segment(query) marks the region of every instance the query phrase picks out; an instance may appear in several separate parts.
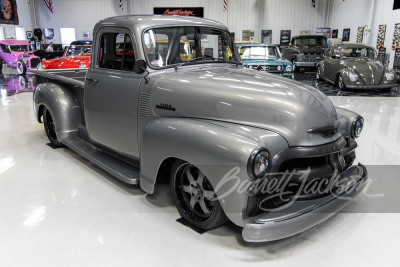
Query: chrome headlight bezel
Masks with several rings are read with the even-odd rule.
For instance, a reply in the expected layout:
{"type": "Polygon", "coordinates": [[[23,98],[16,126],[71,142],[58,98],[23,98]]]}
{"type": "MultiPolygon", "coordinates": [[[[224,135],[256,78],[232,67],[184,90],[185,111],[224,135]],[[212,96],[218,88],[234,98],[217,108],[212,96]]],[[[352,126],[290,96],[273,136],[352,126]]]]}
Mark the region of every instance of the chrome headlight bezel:
{"type": "Polygon", "coordinates": [[[393,81],[395,77],[394,73],[392,72],[386,72],[385,75],[385,79],[389,81],[393,81]]]}
{"type": "Polygon", "coordinates": [[[291,65],[287,65],[285,69],[287,72],[292,72],[293,68],[291,65]]]}
{"type": "Polygon", "coordinates": [[[348,76],[351,82],[354,82],[358,80],[358,74],[353,71],[349,72],[348,76]]]}
{"type": "Polygon", "coordinates": [[[37,66],[37,70],[38,70],[40,71],[45,70],[45,68],[40,62],[37,66]]]}
{"type": "Polygon", "coordinates": [[[363,129],[364,124],[364,120],[362,116],[358,115],[354,120],[351,127],[351,136],[354,138],[358,138],[360,136],[363,129]]]}
{"type": "Polygon", "coordinates": [[[283,67],[282,69],[282,66],[278,65],[277,67],[277,71],[282,71],[283,67]]]}
{"type": "Polygon", "coordinates": [[[264,148],[260,147],[260,148],[255,149],[251,154],[248,161],[247,168],[248,176],[251,178],[255,179],[262,178],[268,171],[270,167],[271,163],[271,157],[269,151],[264,148]]]}

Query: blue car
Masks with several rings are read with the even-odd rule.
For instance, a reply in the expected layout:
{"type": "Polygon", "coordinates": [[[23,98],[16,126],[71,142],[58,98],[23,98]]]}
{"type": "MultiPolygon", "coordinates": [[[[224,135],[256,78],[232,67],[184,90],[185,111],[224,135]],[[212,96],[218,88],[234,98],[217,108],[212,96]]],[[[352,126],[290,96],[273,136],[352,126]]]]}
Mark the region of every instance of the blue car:
{"type": "Polygon", "coordinates": [[[240,54],[243,64],[245,67],[261,71],[266,71],[275,74],[290,78],[293,78],[293,67],[291,62],[281,57],[281,55],[278,49],[275,45],[260,44],[251,44],[243,44],[237,47],[240,54]]]}

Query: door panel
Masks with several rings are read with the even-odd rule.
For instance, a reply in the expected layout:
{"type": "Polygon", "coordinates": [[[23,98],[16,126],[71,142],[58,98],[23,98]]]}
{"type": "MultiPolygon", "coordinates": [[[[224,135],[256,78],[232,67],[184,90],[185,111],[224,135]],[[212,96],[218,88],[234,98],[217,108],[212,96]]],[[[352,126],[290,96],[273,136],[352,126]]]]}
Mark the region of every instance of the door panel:
{"type": "Polygon", "coordinates": [[[88,132],[90,138],[95,142],[127,156],[135,157],[139,157],[138,148],[137,125],[138,113],[138,101],[141,75],[136,74],[133,70],[134,55],[137,50],[134,41],[128,31],[114,28],[108,29],[107,28],[98,32],[97,46],[94,49],[94,53],[92,61],[92,66],[87,73],[85,85],[85,111],[86,125],[88,132]],[[125,35],[129,37],[129,41],[123,36],[125,35]]]}

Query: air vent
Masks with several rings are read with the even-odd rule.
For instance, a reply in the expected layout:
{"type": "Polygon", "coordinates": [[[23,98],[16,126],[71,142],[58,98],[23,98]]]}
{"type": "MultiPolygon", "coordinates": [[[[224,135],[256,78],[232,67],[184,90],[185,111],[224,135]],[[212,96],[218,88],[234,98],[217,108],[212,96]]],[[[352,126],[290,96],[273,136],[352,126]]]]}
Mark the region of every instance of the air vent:
{"type": "Polygon", "coordinates": [[[150,111],[151,103],[151,95],[149,94],[141,94],[139,102],[139,116],[144,117],[148,117],[150,111]]]}

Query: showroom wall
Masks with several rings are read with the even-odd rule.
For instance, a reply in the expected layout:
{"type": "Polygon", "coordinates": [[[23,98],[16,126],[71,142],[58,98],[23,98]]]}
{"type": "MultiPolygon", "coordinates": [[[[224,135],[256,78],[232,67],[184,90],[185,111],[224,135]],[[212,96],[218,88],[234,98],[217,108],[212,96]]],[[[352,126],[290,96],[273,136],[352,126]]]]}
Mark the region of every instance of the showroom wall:
{"type": "MultiPolygon", "coordinates": [[[[32,23],[30,13],[30,8],[29,1],[27,0],[16,0],[19,22],[19,26],[23,26],[25,31],[31,31],[32,29],[32,23]]],[[[14,25],[0,24],[1,28],[1,32],[0,37],[3,37],[4,33],[4,27],[14,27],[14,25]]]]}
{"type": "Polygon", "coordinates": [[[327,4],[327,0],[322,0],[316,1],[316,9],[311,6],[311,0],[238,0],[228,0],[228,6],[227,13],[223,11],[223,0],[131,0],[130,5],[130,14],[153,14],[153,7],[204,7],[204,17],[219,21],[227,25],[230,30],[235,33],[235,38],[237,41],[242,40],[242,30],[248,30],[255,31],[254,41],[261,41],[261,30],[272,30],[273,37],[272,42],[279,43],[280,37],[280,30],[285,29],[292,29],[292,35],[298,35],[300,30],[309,30],[314,34],[317,27],[323,27],[325,22],[325,15],[327,4]]]}
{"type": "Polygon", "coordinates": [[[357,32],[357,28],[363,26],[367,25],[371,31],[369,41],[364,39],[362,43],[368,43],[373,46],[376,47],[379,25],[386,24],[386,35],[384,45],[387,54],[390,54],[390,62],[389,66],[392,66],[394,59],[394,50],[392,50],[392,43],[395,23],[400,23],[400,10],[393,10],[393,0],[345,0],[347,1],[339,0],[331,0],[329,23],[329,27],[339,30],[339,38],[342,38],[343,28],[351,28],[350,35],[350,42],[356,42],[357,32]]]}

